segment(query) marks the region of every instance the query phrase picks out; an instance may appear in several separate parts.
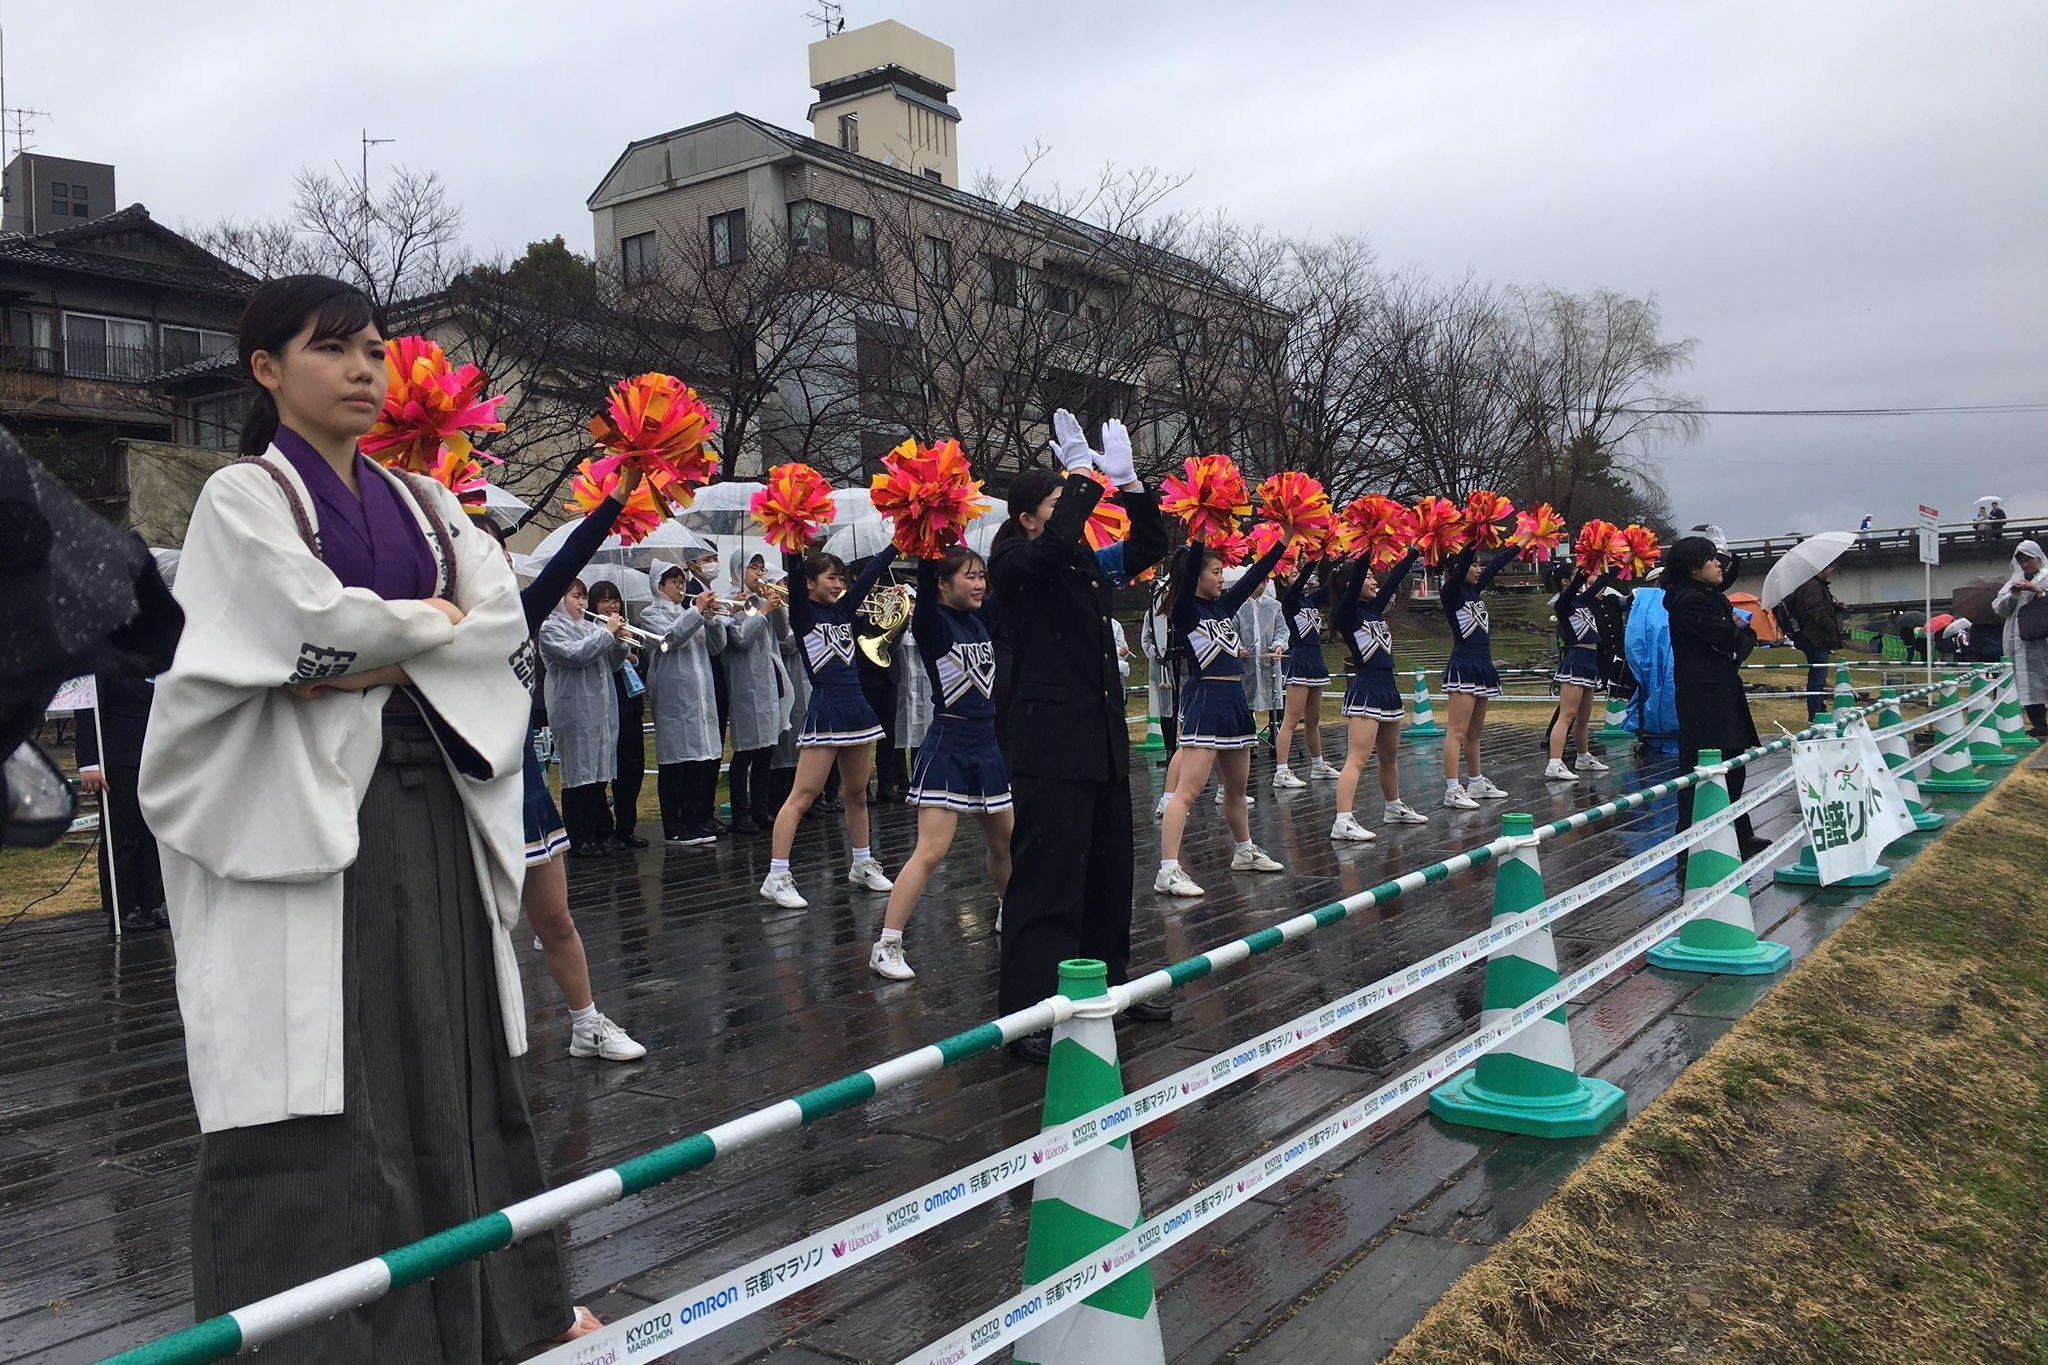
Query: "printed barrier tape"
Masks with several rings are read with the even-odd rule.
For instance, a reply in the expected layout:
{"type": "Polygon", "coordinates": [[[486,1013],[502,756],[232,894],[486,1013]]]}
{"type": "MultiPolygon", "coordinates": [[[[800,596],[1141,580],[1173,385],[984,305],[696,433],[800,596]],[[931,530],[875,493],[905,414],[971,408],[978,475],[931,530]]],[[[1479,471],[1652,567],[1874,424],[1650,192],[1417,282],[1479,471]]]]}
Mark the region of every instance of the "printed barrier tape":
{"type": "Polygon", "coordinates": [[[1788,833],[1691,902],[1672,911],[1491,1026],[1481,1028],[1334,1115],[1283,1140],[1272,1149],[1062,1271],[996,1306],[984,1315],[903,1358],[899,1365],[968,1365],[991,1354],[1075,1306],[1104,1283],[1130,1272],[1226,1213],[1248,1195],[1361,1135],[1378,1114],[1400,1106],[1418,1090],[1492,1051],[1709,908],[1806,838],[1803,826],[1788,833]]]}
{"type": "Polygon", "coordinates": [[[1107,1104],[825,1228],[539,1356],[535,1365],[573,1365],[601,1358],[615,1347],[621,1362],[677,1349],[903,1243],[1089,1152],[1199,1100],[1210,1090],[1231,1084],[1299,1053],[1429,985],[1576,910],[1713,834],[1793,785],[1789,769],[1722,811],[1508,921],[1497,922],[1428,959],[1412,963],[1370,984],[1107,1104]]]}

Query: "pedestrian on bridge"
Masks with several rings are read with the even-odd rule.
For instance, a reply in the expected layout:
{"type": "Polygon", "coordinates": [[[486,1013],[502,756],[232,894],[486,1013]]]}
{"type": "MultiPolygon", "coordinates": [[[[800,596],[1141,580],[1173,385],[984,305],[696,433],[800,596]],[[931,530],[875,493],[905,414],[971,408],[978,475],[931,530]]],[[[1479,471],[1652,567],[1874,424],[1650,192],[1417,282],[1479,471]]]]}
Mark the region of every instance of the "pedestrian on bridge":
{"type": "Polygon", "coordinates": [[[2013,660],[2018,698],[2026,714],[2031,736],[2048,740],[2048,558],[2039,542],[2026,539],[2014,551],[2012,575],[1993,599],[1993,611],[2005,621],[2003,637],[2005,655],[2013,660]]]}

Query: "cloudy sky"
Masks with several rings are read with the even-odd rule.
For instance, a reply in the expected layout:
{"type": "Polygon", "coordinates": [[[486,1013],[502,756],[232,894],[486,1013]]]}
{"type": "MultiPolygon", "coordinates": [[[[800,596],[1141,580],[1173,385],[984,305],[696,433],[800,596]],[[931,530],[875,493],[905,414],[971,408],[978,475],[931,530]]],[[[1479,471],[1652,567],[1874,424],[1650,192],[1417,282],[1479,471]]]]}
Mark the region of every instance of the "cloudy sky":
{"type": "MultiPolygon", "coordinates": [[[[1288,232],[1364,234],[1389,267],[1657,294],[1669,334],[1697,338],[1697,358],[1681,385],[1712,409],[2048,404],[2048,6],[2028,0],[1802,0],[1798,3],[1326,0],[1109,5],[1097,0],[1037,0],[1031,6],[848,0],[849,27],[894,17],[957,48],[963,167],[1015,173],[1034,141],[1051,149],[1038,175],[1080,184],[1108,161],[1190,175],[1180,201],[1288,232]]],[[[577,7],[515,0],[350,11],[329,6],[108,0],[62,5],[4,5],[8,105],[44,108],[39,150],[118,164],[119,196],[174,224],[278,211],[300,164],[356,163],[360,130],[400,139],[372,161],[439,171],[462,203],[478,251],[512,251],[556,233],[589,250],[588,194],[625,143],[735,109],[802,130],[813,0],[577,7]]],[[[1964,518],[1977,494],[2002,494],[2014,516],[2048,516],[2048,412],[1875,418],[1715,417],[1702,440],[1663,452],[1677,519],[1720,521],[1736,534],[1911,521],[1921,500],[1964,518]]]]}

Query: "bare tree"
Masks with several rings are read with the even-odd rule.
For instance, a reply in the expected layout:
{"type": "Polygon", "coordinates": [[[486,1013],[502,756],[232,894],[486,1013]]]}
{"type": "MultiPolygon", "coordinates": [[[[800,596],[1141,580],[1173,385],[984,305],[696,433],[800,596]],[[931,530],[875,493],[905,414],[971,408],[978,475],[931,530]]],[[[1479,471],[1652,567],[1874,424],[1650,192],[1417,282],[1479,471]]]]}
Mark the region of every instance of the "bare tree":
{"type": "Polygon", "coordinates": [[[1513,298],[1501,288],[1468,278],[1446,288],[1415,274],[1391,279],[1385,293],[1390,417],[1394,427],[1390,445],[1398,457],[1391,476],[1397,492],[1463,497],[1476,488],[1517,489],[1535,431],[1533,410],[1519,381],[1523,339],[1513,298]]]}

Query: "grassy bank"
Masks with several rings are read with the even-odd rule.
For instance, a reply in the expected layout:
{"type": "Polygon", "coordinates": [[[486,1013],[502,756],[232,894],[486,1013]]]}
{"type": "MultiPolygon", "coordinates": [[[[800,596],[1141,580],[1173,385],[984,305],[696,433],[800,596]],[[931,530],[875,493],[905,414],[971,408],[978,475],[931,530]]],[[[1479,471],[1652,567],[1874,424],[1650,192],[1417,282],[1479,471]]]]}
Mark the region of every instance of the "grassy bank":
{"type": "Polygon", "coordinates": [[[1531,1220],[1463,1278],[1387,1360],[1391,1362],[1585,1362],[1596,1365],[1648,1362],[2048,1362],[2048,896],[2048,841],[2042,833],[2048,773],[2017,771],[1756,1006],[1717,1046],[1582,1167],[1531,1220]]]}

